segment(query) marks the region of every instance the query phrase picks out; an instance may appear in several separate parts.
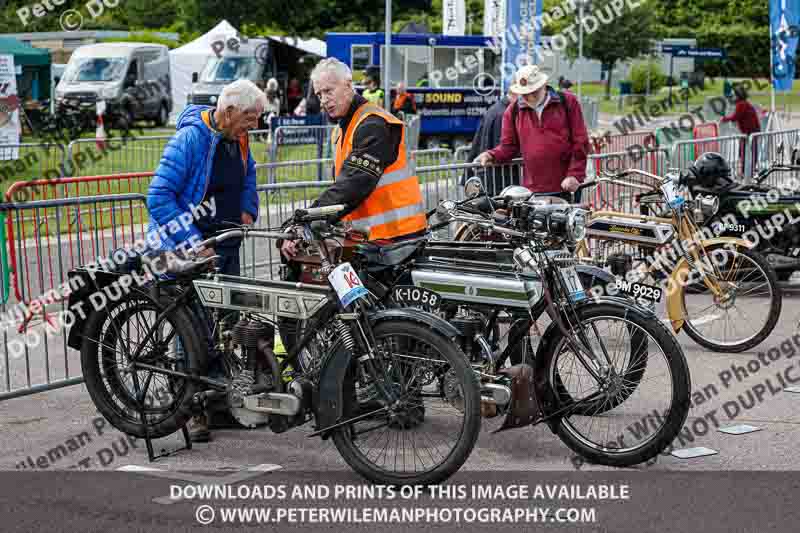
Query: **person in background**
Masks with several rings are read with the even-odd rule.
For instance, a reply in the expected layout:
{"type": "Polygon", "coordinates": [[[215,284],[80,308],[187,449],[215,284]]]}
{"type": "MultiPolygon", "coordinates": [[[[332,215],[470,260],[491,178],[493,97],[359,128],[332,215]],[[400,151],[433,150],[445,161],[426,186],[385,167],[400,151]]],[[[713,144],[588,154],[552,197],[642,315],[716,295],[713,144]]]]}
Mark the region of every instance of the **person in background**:
{"type": "Polygon", "coordinates": [[[305,98],[306,102],[306,114],[310,116],[311,115],[318,115],[322,112],[321,108],[321,104],[319,99],[316,94],[313,87],[313,81],[309,80],[308,86],[308,90],[305,98]]]}
{"type": "Polygon", "coordinates": [[[267,101],[264,111],[268,116],[271,115],[279,116],[281,113],[281,101],[278,82],[274,77],[268,80],[265,92],[266,93],[267,101]]]}
{"type": "MultiPolygon", "coordinates": [[[[517,96],[510,88],[508,93],[490,107],[483,116],[473,139],[470,152],[467,161],[475,161],[480,154],[501,144],[501,138],[503,119],[504,114],[509,105],[516,102],[517,96]]],[[[510,168],[488,169],[474,173],[482,179],[487,195],[496,196],[508,185],[519,185],[520,181],[519,169],[515,166],[510,168]]],[[[462,185],[470,175],[466,173],[462,178],[462,185]]],[[[514,76],[511,81],[512,86],[516,82],[514,76]]]]}
{"type": "Polygon", "coordinates": [[[747,93],[745,88],[740,86],[735,86],[733,90],[736,102],[734,111],[731,115],[725,116],[721,119],[721,122],[735,122],[741,133],[747,135],[760,132],[760,120],[756,108],[749,102],[747,93]]]}
{"type": "Polygon", "coordinates": [[[535,65],[528,65],[519,69],[516,75],[516,83],[511,86],[511,91],[519,95],[515,103],[508,106],[503,116],[501,141],[498,146],[479,155],[476,161],[485,166],[494,163],[506,163],[521,153],[524,162],[524,173],[522,184],[533,192],[551,194],[574,193],[585,178],[587,159],[589,150],[588,135],[580,106],[575,96],[569,92],[558,92],[547,85],[548,77],[535,65]]]}
{"type": "Polygon", "coordinates": [[[566,79],[563,75],[561,77],[560,75],[558,82],[558,86],[560,90],[567,90],[571,88],[573,84],[570,80],[566,79]]]}
{"type": "Polygon", "coordinates": [[[430,85],[429,80],[429,74],[426,72],[420,77],[416,83],[416,86],[420,88],[427,87],[431,86],[430,85]]]}
{"type": "MultiPolygon", "coordinates": [[[[250,150],[248,131],[256,128],[267,104],[265,93],[251,81],[242,78],[224,87],[215,108],[195,105],[188,105],[178,118],[175,135],[169,140],[149,187],[146,200],[149,215],[148,234],[156,237],[148,240],[153,252],[174,250],[184,243],[190,243],[196,239],[204,240],[221,230],[230,229],[235,225],[252,225],[259,213],[255,163],[250,150]],[[172,223],[191,211],[191,207],[214,200],[215,212],[186,226],[172,223]],[[160,227],[169,228],[170,234],[162,239],[156,230],[160,227]]],[[[241,240],[231,239],[211,249],[200,250],[200,257],[217,256],[217,266],[223,274],[238,276],[240,272],[240,250],[241,240]]],[[[205,412],[191,419],[189,426],[190,438],[195,442],[207,442],[210,438],[210,412],[205,412]]],[[[224,377],[220,358],[213,346],[210,323],[208,331],[204,332],[209,343],[209,375],[213,378],[224,377]]],[[[195,311],[200,316],[205,314],[201,307],[195,311]]]]}
{"type": "Polygon", "coordinates": [[[287,100],[288,112],[291,113],[296,109],[303,97],[303,92],[300,83],[296,78],[292,78],[289,83],[287,91],[287,100]]]}
{"type": "Polygon", "coordinates": [[[412,114],[416,114],[417,110],[414,95],[407,92],[405,83],[401,82],[397,84],[397,95],[393,103],[392,112],[397,115],[398,113],[402,112],[407,115],[412,114]]]}
{"type": "Polygon", "coordinates": [[[371,76],[369,76],[365,78],[366,88],[363,93],[363,97],[368,101],[376,106],[383,107],[385,92],[379,87],[378,80],[371,76]]]}
{"type": "MultiPolygon", "coordinates": [[[[747,135],[760,132],[760,120],[758,112],[753,104],[749,102],[747,92],[745,88],[739,85],[734,85],[733,90],[735,98],[735,108],[732,114],[725,116],[720,119],[720,123],[730,122],[734,122],[742,134],[747,135]]],[[[758,143],[752,143],[752,159],[755,163],[753,166],[754,170],[761,167],[758,158],[758,143]]],[[[739,154],[742,159],[746,149],[743,144],[739,154]]]]}

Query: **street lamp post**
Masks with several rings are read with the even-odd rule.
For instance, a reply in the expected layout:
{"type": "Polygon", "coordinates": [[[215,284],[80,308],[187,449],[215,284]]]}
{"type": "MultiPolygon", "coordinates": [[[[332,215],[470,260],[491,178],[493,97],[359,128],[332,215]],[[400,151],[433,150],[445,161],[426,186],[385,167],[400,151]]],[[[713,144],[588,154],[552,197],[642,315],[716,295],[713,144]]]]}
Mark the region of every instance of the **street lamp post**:
{"type": "Polygon", "coordinates": [[[391,88],[390,78],[391,58],[391,43],[392,21],[392,4],[391,0],[386,0],[385,5],[386,16],[385,21],[385,30],[384,83],[384,89],[385,93],[384,98],[384,105],[386,110],[391,110],[390,88],[391,88]]]}
{"type": "Polygon", "coordinates": [[[583,49],[583,29],[584,11],[589,5],[589,0],[577,0],[577,4],[579,11],[578,17],[579,31],[579,41],[578,45],[579,47],[578,56],[579,60],[578,75],[578,99],[580,100],[582,96],[582,82],[584,66],[583,49]]]}

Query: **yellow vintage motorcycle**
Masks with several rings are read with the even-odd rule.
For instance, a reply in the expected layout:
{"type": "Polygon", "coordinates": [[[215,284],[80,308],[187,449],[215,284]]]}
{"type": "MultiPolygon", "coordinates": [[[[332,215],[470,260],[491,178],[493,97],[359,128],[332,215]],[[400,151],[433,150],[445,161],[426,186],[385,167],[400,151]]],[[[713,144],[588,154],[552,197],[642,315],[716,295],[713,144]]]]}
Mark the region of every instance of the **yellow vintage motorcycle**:
{"type": "MultiPolygon", "coordinates": [[[[705,199],[688,202],[682,197],[687,185],[680,175],[658,176],[640,170],[632,169],[617,173],[601,172],[595,180],[580,187],[583,198],[591,209],[585,240],[578,243],[575,254],[582,262],[608,268],[618,281],[593,287],[594,291],[616,296],[627,296],[652,309],[665,299],[666,314],[675,333],[684,330],[697,343],[710,350],[733,353],[751,349],[766,339],[775,327],[781,311],[782,299],[775,271],[763,255],[755,251],[755,244],[743,239],[719,236],[726,227],[698,227],[706,212],[715,213],[714,206],[704,205],[705,199]],[[640,214],[620,210],[620,203],[639,204],[640,214]]],[[[533,196],[525,187],[511,186],[487,202],[482,210],[493,212],[496,223],[505,219],[504,206],[508,201],[533,196]]],[[[456,229],[455,241],[496,241],[506,239],[502,234],[487,231],[475,225],[465,224],[456,229]]],[[[479,178],[473,178],[464,185],[468,197],[480,186],[479,178]]],[[[541,202],[564,202],[552,195],[536,195],[541,202]]]]}
{"type": "Polygon", "coordinates": [[[676,333],[683,329],[695,342],[708,349],[721,352],[740,352],[751,349],[767,338],[776,325],[781,311],[782,299],[775,271],[763,255],[755,251],[755,244],[741,238],[719,237],[725,227],[699,227],[697,223],[713,207],[684,199],[685,177],[677,173],[662,177],[632,168],[618,173],[601,172],[596,180],[580,188],[595,190],[587,198],[593,207],[608,205],[608,198],[632,190],[641,192],[627,196],[640,205],[640,214],[603,208],[592,211],[587,226],[587,238],[579,244],[575,254],[583,261],[608,268],[617,276],[617,284],[609,288],[654,306],[664,297],[666,301],[666,314],[676,333]]]}

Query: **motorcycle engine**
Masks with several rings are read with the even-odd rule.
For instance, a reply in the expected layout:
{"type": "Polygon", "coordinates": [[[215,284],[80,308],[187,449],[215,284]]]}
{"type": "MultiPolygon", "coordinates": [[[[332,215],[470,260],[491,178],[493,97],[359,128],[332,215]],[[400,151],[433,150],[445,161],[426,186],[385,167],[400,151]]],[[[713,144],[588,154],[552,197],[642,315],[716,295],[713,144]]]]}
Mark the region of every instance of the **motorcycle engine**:
{"type": "Polygon", "coordinates": [[[720,207],[720,201],[719,196],[711,195],[701,195],[703,194],[697,196],[695,200],[694,213],[695,219],[698,224],[702,224],[711,219],[716,215],[720,207]]]}
{"type": "Polygon", "coordinates": [[[270,387],[274,386],[274,380],[279,378],[273,375],[263,356],[259,353],[258,342],[266,340],[269,351],[274,347],[274,327],[269,324],[259,321],[239,320],[234,326],[230,335],[230,342],[238,348],[233,352],[238,359],[236,367],[228,369],[233,390],[229,395],[230,413],[239,423],[246,427],[253,428],[268,423],[269,419],[269,414],[252,411],[244,408],[244,397],[252,394],[253,386],[270,387]]]}
{"type": "Polygon", "coordinates": [[[456,315],[450,322],[459,332],[462,337],[462,343],[461,348],[472,363],[480,360],[482,352],[482,348],[478,338],[483,332],[485,325],[485,321],[483,316],[465,308],[461,308],[456,315]]]}

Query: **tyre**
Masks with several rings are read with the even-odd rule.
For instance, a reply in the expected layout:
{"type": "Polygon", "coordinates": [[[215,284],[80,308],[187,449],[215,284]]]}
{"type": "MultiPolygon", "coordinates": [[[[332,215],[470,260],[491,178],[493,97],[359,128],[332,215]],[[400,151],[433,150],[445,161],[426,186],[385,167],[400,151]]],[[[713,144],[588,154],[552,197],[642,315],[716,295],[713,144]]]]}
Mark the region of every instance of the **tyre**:
{"type": "Polygon", "coordinates": [[[159,109],[155,122],[157,127],[162,127],[166,125],[168,121],[169,117],[169,112],[166,103],[162,103],[159,109]]]}
{"type": "Polygon", "coordinates": [[[127,368],[133,351],[141,345],[140,361],[170,370],[202,375],[207,355],[207,343],[200,338],[189,313],[184,307],[177,308],[164,318],[148,341],[144,343],[149,331],[154,328],[159,308],[148,300],[132,296],[113,303],[89,316],[83,331],[84,338],[81,348],[81,365],[86,387],[96,407],[113,426],[126,434],[141,438],[160,438],[178,431],[192,415],[192,402],[194,394],[200,391],[200,385],[192,381],[147,370],[132,371],[127,368]],[[141,390],[145,391],[143,404],[144,424],[138,410],[141,390]]]}
{"type": "MultiPolygon", "coordinates": [[[[401,320],[392,320],[378,324],[374,329],[377,356],[372,360],[377,371],[373,373],[355,369],[354,376],[368,375],[373,378],[358,378],[362,389],[369,386],[363,379],[371,379],[380,391],[393,390],[399,398],[395,400],[386,400],[386,393],[381,391],[379,400],[384,406],[384,411],[335,430],[333,440],[344,460],[358,473],[373,483],[392,485],[425,485],[443,482],[456,472],[469,457],[480,432],[480,388],[477,378],[460,349],[447,338],[417,323],[401,320]],[[386,449],[392,445],[396,446],[394,450],[386,449]]],[[[361,414],[361,405],[352,399],[345,403],[345,418],[361,414]]],[[[340,343],[337,350],[345,350],[340,343]]]]}
{"type": "Polygon", "coordinates": [[[776,326],[782,308],[782,295],[775,272],[764,256],[758,252],[739,247],[735,251],[721,245],[707,248],[708,255],[716,266],[721,277],[720,284],[725,287],[726,294],[720,297],[713,294],[701,279],[691,280],[682,290],[681,298],[683,315],[685,320],[684,331],[700,346],[713,351],[731,353],[743,352],[757,346],[767,338],[776,326]]]}
{"type": "Polygon", "coordinates": [[[546,415],[555,416],[549,425],[566,445],[589,462],[618,467],[631,466],[645,462],[662,452],[676,437],[685,421],[689,410],[691,385],[688,366],[680,346],[672,333],[661,323],[634,309],[608,303],[599,303],[578,308],[579,324],[584,328],[593,352],[609,362],[610,373],[602,388],[586,370],[560,331],[553,325],[546,331],[542,349],[537,356],[537,371],[546,372],[551,400],[546,402],[546,415]],[[638,352],[631,342],[638,336],[647,344],[646,361],[635,361],[638,352]],[[630,382],[628,372],[640,372],[638,377],[630,382]],[[625,356],[619,350],[629,350],[625,356]]]}

